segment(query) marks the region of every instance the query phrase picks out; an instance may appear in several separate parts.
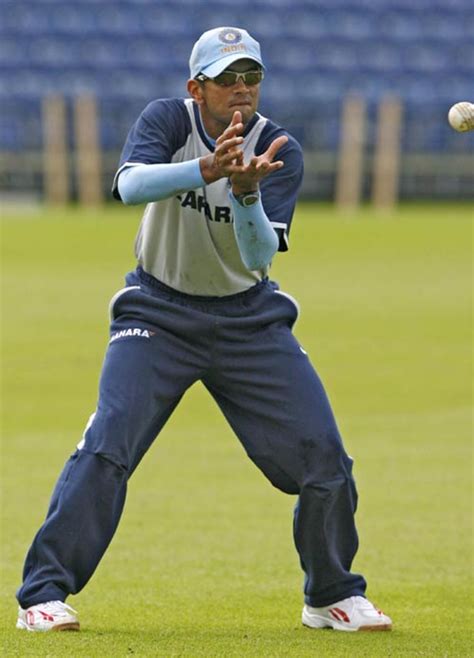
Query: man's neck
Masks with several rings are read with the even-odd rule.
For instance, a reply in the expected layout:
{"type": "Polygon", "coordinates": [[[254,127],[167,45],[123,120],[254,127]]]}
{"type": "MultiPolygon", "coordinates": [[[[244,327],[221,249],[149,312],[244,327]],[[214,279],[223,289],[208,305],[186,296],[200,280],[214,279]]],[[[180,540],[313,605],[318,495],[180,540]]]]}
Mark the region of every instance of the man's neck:
{"type": "Polygon", "coordinates": [[[199,113],[201,124],[201,126],[205,136],[210,143],[214,146],[217,138],[219,135],[216,137],[211,136],[210,132],[209,132],[201,112],[199,108],[199,113]]]}
{"type": "Polygon", "coordinates": [[[201,107],[198,107],[201,124],[203,130],[210,141],[214,143],[217,138],[222,134],[228,125],[218,121],[202,112],[201,107]]]}

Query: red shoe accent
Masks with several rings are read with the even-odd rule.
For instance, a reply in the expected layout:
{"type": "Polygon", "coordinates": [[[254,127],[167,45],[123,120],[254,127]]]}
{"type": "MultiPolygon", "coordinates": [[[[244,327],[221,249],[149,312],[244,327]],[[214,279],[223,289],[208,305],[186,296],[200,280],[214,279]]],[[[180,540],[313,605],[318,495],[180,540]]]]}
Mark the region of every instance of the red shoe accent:
{"type": "Polygon", "coordinates": [[[346,612],[339,608],[334,608],[329,610],[329,612],[336,620],[341,621],[341,620],[345,622],[350,623],[350,619],[346,612]]]}

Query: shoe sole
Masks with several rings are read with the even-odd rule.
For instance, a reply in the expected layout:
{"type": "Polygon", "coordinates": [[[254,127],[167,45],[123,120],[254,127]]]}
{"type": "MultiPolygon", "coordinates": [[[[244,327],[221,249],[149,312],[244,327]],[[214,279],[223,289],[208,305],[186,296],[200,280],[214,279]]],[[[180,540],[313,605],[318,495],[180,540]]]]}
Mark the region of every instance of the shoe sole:
{"type": "Polygon", "coordinates": [[[392,629],[392,625],[390,624],[385,624],[381,625],[363,626],[356,630],[361,631],[391,631],[392,629]]]}
{"type": "Polygon", "coordinates": [[[377,625],[363,626],[356,628],[350,628],[337,626],[333,626],[329,623],[324,625],[318,626],[314,626],[303,622],[303,625],[308,628],[319,630],[324,629],[329,629],[346,632],[353,632],[366,631],[370,632],[385,631],[392,631],[392,625],[388,624],[377,625]]]}
{"type": "Polygon", "coordinates": [[[80,626],[79,622],[70,622],[72,623],[68,623],[55,626],[50,630],[54,631],[78,631],[80,630],[80,626]]]}
{"type": "Polygon", "coordinates": [[[28,626],[23,620],[18,620],[15,628],[22,630],[26,630],[30,632],[48,632],[52,631],[56,632],[69,631],[76,631],[76,632],[80,630],[80,622],[70,622],[56,625],[49,629],[41,629],[35,628],[28,626]]]}
{"type": "Polygon", "coordinates": [[[382,631],[392,631],[392,624],[380,624],[366,625],[355,628],[348,627],[326,619],[320,618],[309,619],[305,614],[302,621],[304,626],[313,629],[321,629],[328,628],[339,631],[348,632],[352,632],[367,631],[371,632],[382,631]]]}

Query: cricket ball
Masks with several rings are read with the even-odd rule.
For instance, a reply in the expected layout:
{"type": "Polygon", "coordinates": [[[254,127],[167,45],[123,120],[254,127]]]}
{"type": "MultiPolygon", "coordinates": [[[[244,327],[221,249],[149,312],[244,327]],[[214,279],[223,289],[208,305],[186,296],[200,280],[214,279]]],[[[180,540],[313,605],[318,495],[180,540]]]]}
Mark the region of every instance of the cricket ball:
{"type": "Polygon", "coordinates": [[[449,123],[453,129],[459,132],[464,132],[474,130],[474,104],[469,102],[458,102],[451,107],[448,114],[448,119],[449,123]]]}

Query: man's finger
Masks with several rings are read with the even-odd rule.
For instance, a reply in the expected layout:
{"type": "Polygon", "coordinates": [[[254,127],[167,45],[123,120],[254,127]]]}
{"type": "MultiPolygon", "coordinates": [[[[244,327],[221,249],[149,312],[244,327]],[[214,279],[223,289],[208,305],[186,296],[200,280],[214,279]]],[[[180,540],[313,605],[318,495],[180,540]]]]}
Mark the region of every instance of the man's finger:
{"type": "Polygon", "coordinates": [[[255,156],[253,157],[252,157],[248,164],[248,168],[253,170],[256,171],[258,166],[259,160],[259,158],[255,156]]]}
{"type": "Polygon", "coordinates": [[[266,164],[266,168],[265,166],[266,171],[272,171],[283,166],[284,166],[284,162],[280,160],[278,161],[264,163],[266,164]]]}
{"type": "Polygon", "coordinates": [[[240,134],[243,130],[243,123],[238,123],[233,125],[229,125],[220,136],[216,139],[216,146],[231,138],[240,134]]]}
{"type": "Polygon", "coordinates": [[[268,168],[265,172],[265,175],[271,174],[275,171],[280,169],[284,166],[284,162],[282,161],[274,161],[276,162],[269,163],[268,168]]]}
{"type": "Polygon", "coordinates": [[[217,141],[216,143],[217,148],[215,150],[216,154],[224,153],[230,149],[242,143],[244,138],[237,136],[232,138],[226,139],[217,145],[217,141]]]}
{"type": "Polygon", "coordinates": [[[243,132],[244,128],[242,119],[242,115],[240,111],[236,110],[234,112],[230,123],[226,130],[233,130],[234,134],[239,134],[243,132]]]}
{"type": "Polygon", "coordinates": [[[240,111],[236,110],[237,111],[234,111],[231,121],[230,126],[234,126],[240,123],[242,123],[242,115],[240,111]]]}
{"type": "Polygon", "coordinates": [[[227,167],[230,162],[231,164],[234,160],[240,164],[243,163],[243,159],[238,150],[232,150],[222,155],[219,159],[219,167],[227,167]]]}
{"type": "Polygon", "coordinates": [[[285,136],[280,136],[273,141],[265,153],[265,155],[271,162],[275,156],[278,151],[283,145],[287,143],[289,137],[285,136]]]}
{"type": "Polygon", "coordinates": [[[226,168],[226,173],[229,178],[232,174],[240,174],[244,173],[245,169],[245,167],[246,166],[235,163],[230,163],[226,168]]]}

